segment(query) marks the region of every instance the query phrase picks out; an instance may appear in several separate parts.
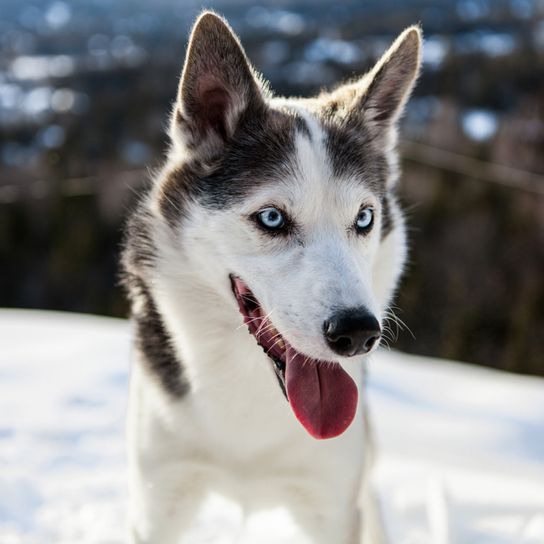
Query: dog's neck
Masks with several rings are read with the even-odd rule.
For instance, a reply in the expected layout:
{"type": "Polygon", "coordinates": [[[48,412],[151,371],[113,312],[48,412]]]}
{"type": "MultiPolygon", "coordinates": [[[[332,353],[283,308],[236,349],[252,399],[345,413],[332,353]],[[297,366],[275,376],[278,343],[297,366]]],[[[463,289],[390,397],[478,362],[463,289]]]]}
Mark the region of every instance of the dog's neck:
{"type": "MultiPolygon", "coordinates": [[[[172,347],[171,354],[179,371],[182,384],[186,384],[188,388],[207,387],[236,375],[245,382],[244,375],[252,375],[257,366],[259,374],[265,374],[268,380],[270,372],[269,363],[266,357],[246,328],[236,307],[234,296],[229,292],[222,292],[207,284],[196,274],[191,274],[185,271],[182,278],[172,281],[165,277],[153,282],[149,292],[150,301],[149,305],[157,310],[155,315],[151,312],[146,312],[145,320],[151,323],[148,327],[148,332],[157,317],[163,325],[169,343],[172,347]],[[232,295],[232,302],[227,296],[232,295]]],[[[170,369],[171,365],[164,362],[162,369],[170,369]]],[[[146,354],[153,357],[157,352],[146,354]]]]}

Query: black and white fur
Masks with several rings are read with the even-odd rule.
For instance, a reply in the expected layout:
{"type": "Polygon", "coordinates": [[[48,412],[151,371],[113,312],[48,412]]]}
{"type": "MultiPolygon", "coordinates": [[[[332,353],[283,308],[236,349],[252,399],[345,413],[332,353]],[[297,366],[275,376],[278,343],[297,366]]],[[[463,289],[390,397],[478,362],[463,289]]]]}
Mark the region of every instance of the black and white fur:
{"type": "Polygon", "coordinates": [[[131,300],[135,339],[129,414],[130,518],[131,543],[172,544],[179,541],[208,493],[214,491],[236,500],[248,511],[285,506],[302,532],[296,543],[350,544],[361,541],[360,491],[363,466],[367,452],[364,410],[363,359],[335,355],[323,340],[322,322],[334,308],[364,305],[382,322],[406,259],[405,226],[395,195],[397,180],[396,125],[419,72],[421,37],[419,27],[407,28],[366,76],[312,99],[275,98],[250,65],[239,42],[224,20],[208,11],[200,16],[192,31],[171,123],[171,146],[167,160],[129,222],[123,259],[124,279],[131,300]],[[293,415],[265,354],[245,328],[231,288],[229,274],[241,275],[270,314],[278,330],[298,349],[315,358],[338,361],[359,386],[361,403],[352,425],[338,438],[319,442],[310,436],[293,415]],[[296,226],[287,236],[271,236],[257,228],[249,217],[271,202],[288,212],[296,226]],[[362,203],[374,209],[374,227],[366,236],[356,236],[350,230],[362,203]]]}

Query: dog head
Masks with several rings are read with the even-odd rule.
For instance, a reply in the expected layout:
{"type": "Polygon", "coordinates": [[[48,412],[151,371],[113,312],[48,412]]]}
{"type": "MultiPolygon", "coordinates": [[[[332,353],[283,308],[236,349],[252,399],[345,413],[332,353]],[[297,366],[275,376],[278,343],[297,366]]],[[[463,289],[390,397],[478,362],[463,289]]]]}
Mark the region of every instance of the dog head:
{"type": "Polygon", "coordinates": [[[380,342],[385,312],[401,272],[405,257],[404,225],[394,195],[398,175],[396,145],[397,123],[419,72],[421,36],[417,26],[404,31],[368,74],[333,91],[310,99],[276,99],[251,66],[236,36],[223,19],[210,12],[202,14],[193,28],[171,123],[172,146],[167,164],[154,189],[153,203],[164,226],[161,233],[162,261],[184,262],[205,286],[219,294],[232,308],[233,324],[242,317],[256,340],[272,359],[281,385],[298,417],[311,434],[320,438],[339,435],[353,418],[356,393],[351,377],[356,371],[355,357],[372,352],[380,342]],[[337,415],[316,420],[315,403],[323,410],[337,415]]]}

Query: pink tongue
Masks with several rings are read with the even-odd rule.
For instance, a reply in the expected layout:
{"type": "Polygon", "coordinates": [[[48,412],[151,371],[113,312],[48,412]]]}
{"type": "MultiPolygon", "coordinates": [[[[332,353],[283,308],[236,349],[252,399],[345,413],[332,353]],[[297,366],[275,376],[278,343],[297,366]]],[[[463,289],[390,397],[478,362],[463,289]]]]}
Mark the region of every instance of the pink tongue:
{"type": "Polygon", "coordinates": [[[291,347],[287,345],[285,378],[288,399],[297,418],[311,435],[317,439],[333,438],[343,433],[352,422],[357,408],[358,393],[356,385],[350,376],[336,363],[326,363],[309,360],[291,347]]]}

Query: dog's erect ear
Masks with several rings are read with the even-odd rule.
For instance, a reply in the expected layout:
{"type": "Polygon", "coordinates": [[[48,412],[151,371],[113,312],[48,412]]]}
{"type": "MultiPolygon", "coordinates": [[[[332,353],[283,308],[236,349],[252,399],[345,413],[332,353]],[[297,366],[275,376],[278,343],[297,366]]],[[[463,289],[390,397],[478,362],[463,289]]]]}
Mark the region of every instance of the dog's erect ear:
{"type": "Polygon", "coordinates": [[[238,39],[225,21],[213,12],[205,12],[197,19],[191,34],[180,82],[177,101],[172,121],[171,135],[174,142],[191,151],[197,152],[203,158],[212,156],[232,137],[242,116],[251,108],[257,109],[263,107],[264,103],[259,81],[252,68],[238,39]]]}
{"type": "Polygon", "coordinates": [[[412,26],[404,31],[375,65],[373,69],[359,80],[341,87],[331,94],[325,104],[325,109],[330,108],[332,103],[339,113],[356,122],[364,122],[386,127],[394,124],[402,114],[404,106],[412,90],[419,72],[421,60],[421,48],[422,40],[420,27],[412,26]]]}
{"type": "Polygon", "coordinates": [[[421,60],[421,30],[415,26],[407,29],[400,35],[389,49],[380,59],[370,74],[370,82],[361,104],[366,118],[380,124],[395,122],[400,116],[407,100],[412,90],[419,72],[421,60]]]}

